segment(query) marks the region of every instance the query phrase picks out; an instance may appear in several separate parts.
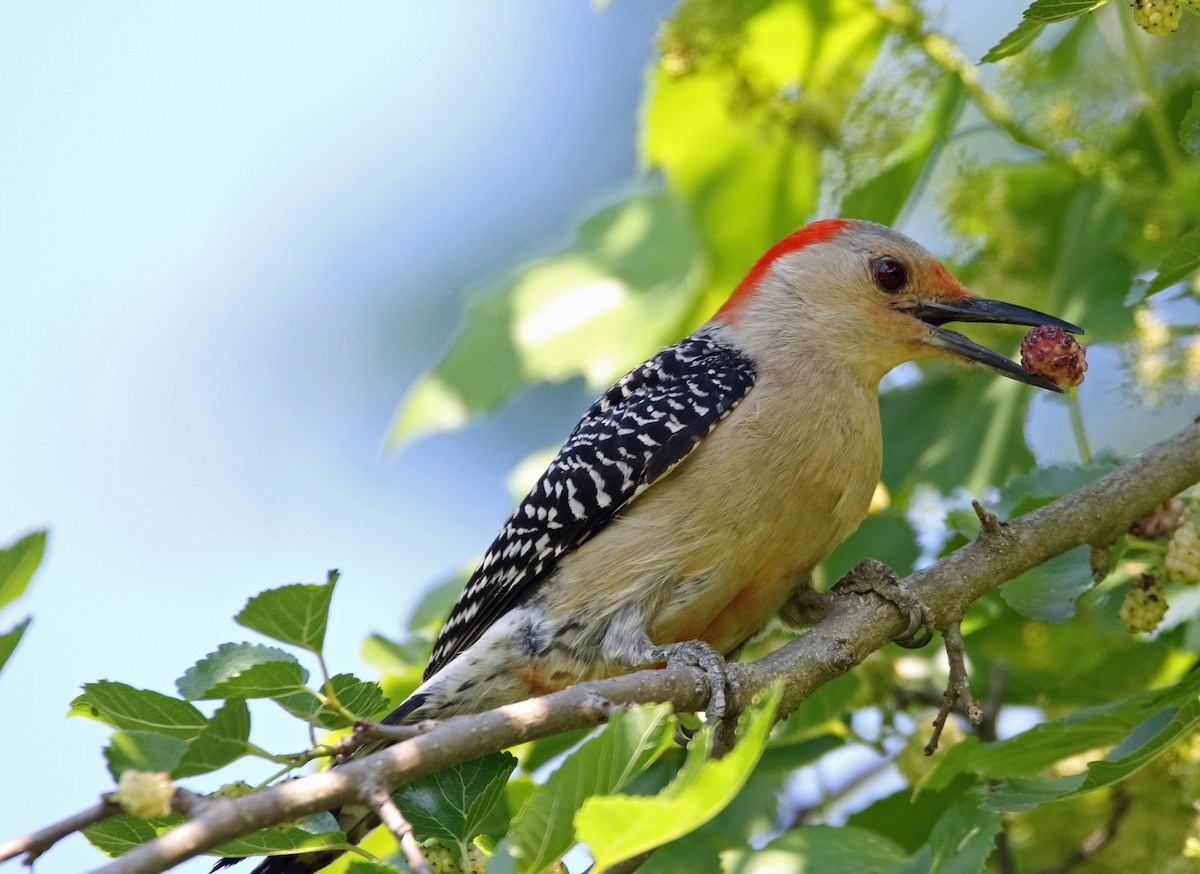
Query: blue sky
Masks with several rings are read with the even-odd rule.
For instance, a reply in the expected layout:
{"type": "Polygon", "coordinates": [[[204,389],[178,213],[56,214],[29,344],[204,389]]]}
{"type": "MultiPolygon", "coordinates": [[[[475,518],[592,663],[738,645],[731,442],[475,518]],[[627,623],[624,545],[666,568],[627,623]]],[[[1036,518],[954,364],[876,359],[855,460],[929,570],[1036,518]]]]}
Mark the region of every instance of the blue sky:
{"type": "MultiPolygon", "coordinates": [[[[189,664],[224,641],[253,637],[229,619],[251,594],[280,583],[321,580],[328,567],[343,570],[327,650],[333,668],[374,675],[357,654],[369,631],[397,632],[413,600],[427,585],[482,550],[509,508],[503,476],[527,451],[562,438],[571,421],[529,432],[516,409],[492,428],[421,444],[390,460],[379,449],[395,402],[448,340],[469,283],[546,247],[580,212],[636,175],[636,103],[662,3],[619,4],[601,13],[582,3],[307,3],[203,4],[49,2],[0,6],[0,278],[6,318],[0,421],[0,540],[44,524],[52,529],[48,554],[29,594],[0,617],[4,629],[31,612],[35,622],[0,680],[6,714],[0,729],[9,756],[4,784],[20,788],[21,804],[5,804],[4,838],[90,804],[110,783],[101,759],[102,726],[62,716],[81,683],[106,677],[168,692],[189,664]]],[[[77,838],[38,862],[40,871],[80,871],[101,859],[77,838]]],[[[527,400],[580,408],[576,389],[527,400]]],[[[304,744],[298,733],[278,737],[284,749],[304,744]]]]}
{"type": "MultiPolygon", "coordinates": [[[[424,587],[482,551],[510,507],[503,476],[529,451],[560,440],[584,405],[578,385],[530,392],[488,426],[415,445],[393,459],[379,449],[396,400],[449,339],[471,282],[553,245],[585,211],[636,176],[635,131],[641,76],[665,2],[617,2],[600,12],[581,0],[415,3],[375,0],[344,4],[268,0],[203,4],[26,2],[0,4],[0,282],[6,330],[0,353],[0,543],[38,525],[52,528],[48,556],[28,596],[0,616],[0,630],[32,612],[35,623],[0,679],[7,807],[1,839],[91,804],[111,784],[99,753],[106,731],[92,722],[61,718],[82,682],[106,678],[170,692],[176,676],[223,641],[252,638],[229,619],[258,590],[342,570],[326,652],[334,669],[373,675],[357,654],[368,632],[395,633],[424,587]]],[[[77,838],[42,859],[38,871],[80,871],[101,859],[77,838]]],[[[1015,5],[997,1],[971,10],[999,23],[969,29],[984,41],[1015,19],[1015,5]]],[[[279,748],[303,745],[279,723],[279,748]]]]}

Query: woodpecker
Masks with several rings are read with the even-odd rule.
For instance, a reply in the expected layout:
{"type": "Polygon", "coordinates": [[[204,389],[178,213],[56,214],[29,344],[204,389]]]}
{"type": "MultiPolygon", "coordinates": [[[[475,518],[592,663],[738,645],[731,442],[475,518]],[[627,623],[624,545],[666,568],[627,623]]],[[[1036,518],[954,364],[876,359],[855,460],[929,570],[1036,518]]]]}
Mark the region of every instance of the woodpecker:
{"type": "MultiPolygon", "coordinates": [[[[766,627],[807,589],[812,570],[864,519],[880,476],[882,444],[877,387],[887,371],[908,360],[939,358],[983,366],[1010,378],[1056,392],[1058,386],[943,325],[953,321],[1055,326],[1075,334],[1083,329],[1037,310],[974,296],[922,246],[893,229],[863,220],[833,219],[812,223],[771,246],[708,323],[631,371],[590,406],[553,461],[501,529],[460,596],[433,649],[422,684],[384,720],[396,725],[478,711],[645,666],[683,660],[720,679],[723,658],[766,627]]],[[[299,857],[258,871],[306,871],[299,857]]]]}

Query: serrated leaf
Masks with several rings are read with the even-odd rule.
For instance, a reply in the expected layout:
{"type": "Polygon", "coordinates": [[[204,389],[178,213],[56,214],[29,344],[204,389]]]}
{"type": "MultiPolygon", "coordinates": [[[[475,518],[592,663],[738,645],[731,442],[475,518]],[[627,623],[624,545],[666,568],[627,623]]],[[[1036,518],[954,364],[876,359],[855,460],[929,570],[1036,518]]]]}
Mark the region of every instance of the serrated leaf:
{"type": "Polygon", "coordinates": [[[711,729],[703,729],[691,742],[685,762],[675,780],[654,798],[614,795],[587,798],[575,818],[576,834],[590,847],[597,871],[688,834],[714,817],[737,795],[762,755],[771,728],[774,723],[782,686],[777,683],[743,714],[738,741],[733,750],[718,761],[707,757],[711,729]]]}
{"type": "Polygon", "coordinates": [[[1105,4],[1108,0],[1035,0],[1023,13],[1024,18],[1045,22],[1052,22],[1064,20],[1085,14],[1105,4]]]}
{"type": "Polygon", "coordinates": [[[1190,730],[1200,715],[1200,672],[1193,672],[1172,686],[1137,694],[1124,699],[1080,710],[1042,723],[1011,738],[985,746],[969,740],[955,747],[929,778],[930,788],[943,785],[963,771],[988,779],[1007,779],[1002,792],[989,796],[988,809],[996,810],[1027,808],[1004,806],[1010,804],[1031,806],[1078,791],[1088,791],[1106,783],[1087,783],[1087,789],[1081,789],[1095,767],[1095,779],[1112,782],[1138,769],[1175,739],[1190,730]],[[1088,771],[1063,782],[1026,779],[1069,757],[1107,746],[1116,746],[1103,762],[1093,762],[1088,771]]]}
{"type": "MultiPolygon", "coordinates": [[[[334,693],[343,705],[358,717],[369,717],[388,707],[388,701],[378,684],[360,680],[350,674],[339,674],[329,679],[334,693]]],[[[292,714],[308,722],[330,729],[349,727],[352,721],[325,705],[313,691],[309,690],[276,697],[275,702],[292,714]]]]}
{"type": "Polygon", "coordinates": [[[235,699],[229,701],[214,713],[205,729],[190,743],[178,763],[171,770],[172,778],[177,779],[215,771],[246,754],[249,750],[248,742],[251,724],[249,709],[244,700],[235,699]]]}
{"type": "Polygon", "coordinates": [[[169,828],[183,820],[182,815],[174,815],[167,818],[148,820],[122,813],[95,824],[86,826],[82,831],[87,840],[98,849],[111,856],[119,856],[157,837],[169,828]]]}
{"type": "Polygon", "coordinates": [[[669,730],[672,712],[669,704],[638,707],[616,713],[605,730],[571,754],[535,792],[513,821],[508,834],[510,851],[517,861],[516,870],[522,874],[541,872],[564,854],[575,841],[573,822],[576,813],[587,797],[617,792],[661,755],[673,739],[673,731],[669,730]]]}
{"type": "Polygon", "coordinates": [[[389,451],[425,435],[460,428],[474,417],[494,410],[521,386],[534,381],[561,381],[581,375],[593,391],[606,387],[648,352],[676,340],[690,295],[700,274],[701,254],[685,207],[669,193],[640,194],[599,210],[582,223],[569,249],[522,267],[473,296],[460,331],[441,361],[415,384],[399,407],[386,439],[389,451]]]}
{"type": "Polygon", "coordinates": [[[1200,90],[1193,94],[1191,106],[1185,114],[1180,125],[1179,135],[1180,143],[1184,150],[1195,156],[1200,156],[1200,90]]]}
{"type": "Polygon", "coordinates": [[[729,874],[805,874],[809,872],[854,872],[858,874],[889,874],[908,857],[899,846],[872,832],[847,826],[806,825],[789,831],[757,850],[748,849],[726,853],[723,870],[729,874]]]}
{"type": "Polygon", "coordinates": [[[293,584],[266,591],[250,599],[246,606],[233,618],[240,624],[274,639],[321,654],[328,618],[329,607],[338,576],[337,571],[330,571],[327,584],[293,584]]]}
{"type": "Polygon", "coordinates": [[[31,617],[28,617],[6,632],[0,635],[0,670],[2,670],[16,648],[31,623],[31,617]]]}
{"type": "Polygon", "coordinates": [[[212,687],[203,697],[213,699],[230,699],[281,698],[304,692],[308,672],[296,662],[274,660],[252,665],[212,687]]]}
{"type": "MultiPolygon", "coordinates": [[[[241,678],[245,672],[256,666],[272,662],[290,663],[296,669],[287,677],[299,677],[288,681],[289,691],[294,691],[294,686],[304,684],[307,680],[307,672],[299,665],[295,656],[281,649],[260,644],[242,643],[225,643],[191,667],[176,681],[176,687],[182,696],[189,700],[198,700],[227,697],[271,697],[270,695],[242,694],[229,695],[216,690],[224,683],[241,678]]],[[[276,674],[277,678],[282,679],[283,674],[276,674]]]]}
{"type": "Polygon", "coordinates": [[[1167,707],[1154,713],[1137,725],[1103,759],[1090,762],[1085,771],[1062,778],[1043,780],[1016,779],[999,785],[986,801],[987,809],[999,811],[1028,809],[1050,801],[1060,800],[1094,791],[1121,781],[1140,770],[1183,738],[1193,735],[1200,724],[1200,700],[1194,693],[1179,707],[1167,707]]]}
{"type": "Polygon", "coordinates": [[[346,842],[346,834],[338,829],[336,820],[329,812],[321,812],[307,817],[297,824],[290,827],[260,830],[214,848],[207,854],[225,857],[239,857],[261,855],[283,855],[342,847],[346,842]]]}
{"type": "Polygon", "coordinates": [[[1043,31],[1045,26],[1044,22],[1026,18],[1020,22],[1016,28],[1008,33],[981,58],[980,63],[992,63],[1019,53],[1032,44],[1043,31]]]}
{"type": "Polygon", "coordinates": [[[1070,796],[1078,790],[1086,777],[1086,771],[1077,774],[1048,779],[1016,778],[1003,782],[981,802],[984,809],[1000,812],[1008,812],[1034,809],[1040,805],[1070,796]]]}
{"type": "Polygon", "coordinates": [[[145,730],[188,740],[197,736],[207,724],[207,718],[188,702],[150,690],[137,689],[126,684],[109,681],[101,681],[84,685],[84,692],[72,701],[68,716],[85,716],[125,730],[145,730]]]}
{"type": "Polygon", "coordinates": [[[995,849],[994,837],[1004,827],[997,813],[979,807],[977,795],[973,793],[948,808],[935,825],[928,841],[907,863],[895,869],[894,874],[981,874],[986,868],[987,861],[995,849]]]}
{"type": "Polygon", "coordinates": [[[436,837],[466,844],[478,834],[478,830],[496,804],[504,799],[504,788],[509,776],[516,767],[517,759],[509,753],[503,752],[482,757],[425,777],[394,792],[393,797],[421,840],[436,837]]]}
{"type": "Polygon", "coordinates": [[[39,530],[23,536],[10,546],[0,550],[0,609],[23,595],[44,554],[47,536],[46,530],[39,530]]]}
{"type": "Polygon", "coordinates": [[[129,769],[152,772],[170,772],[178,763],[189,746],[186,740],[156,732],[144,731],[119,731],[112,734],[104,751],[108,769],[114,780],[118,780],[123,772],[129,769]]]}
{"type": "Polygon", "coordinates": [[[1200,268],[1200,227],[1178,239],[1161,261],[1156,275],[1151,281],[1145,293],[1153,294],[1185,280],[1200,268]]]}

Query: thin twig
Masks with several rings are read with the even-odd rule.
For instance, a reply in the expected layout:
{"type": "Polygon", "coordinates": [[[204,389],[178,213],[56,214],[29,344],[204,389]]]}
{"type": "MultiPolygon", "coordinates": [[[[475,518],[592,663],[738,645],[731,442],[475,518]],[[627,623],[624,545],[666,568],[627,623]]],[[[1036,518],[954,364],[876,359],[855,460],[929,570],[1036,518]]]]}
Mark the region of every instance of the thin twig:
{"type": "Polygon", "coordinates": [[[381,822],[395,837],[404,853],[407,863],[413,874],[433,874],[427,858],[414,836],[412,824],[406,819],[385,787],[374,781],[366,791],[368,803],[373,807],[381,822]]]}
{"type": "Polygon", "coordinates": [[[57,842],[89,826],[103,821],[122,812],[120,805],[103,799],[98,804],[30,834],[0,844],[0,863],[25,854],[25,864],[29,865],[57,842]]]}
{"type": "Polygon", "coordinates": [[[962,637],[960,623],[955,621],[942,630],[949,667],[949,676],[943,702],[933,723],[934,730],[931,738],[924,749],[926,756],[931,755],[937,750],[940,737],[950,713],[955,711],[964,713],[968,721],[975,726],[979,726],[983,720],[983,709],[973,696],[969,687],[969,679],[965,664],[965,648],[962,637]]]}

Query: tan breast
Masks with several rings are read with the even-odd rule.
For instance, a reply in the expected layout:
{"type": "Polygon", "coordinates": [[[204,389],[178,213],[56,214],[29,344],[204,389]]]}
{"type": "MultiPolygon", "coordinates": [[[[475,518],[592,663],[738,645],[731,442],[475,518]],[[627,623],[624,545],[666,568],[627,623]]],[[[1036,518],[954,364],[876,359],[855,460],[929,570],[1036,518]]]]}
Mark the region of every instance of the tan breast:
{"type": "Polygon", "coordinates": [[[554,589],[545,602],[551,614],[585,610],[599,622],[631,602],[644,603],[651,638],[656,644],[699,638],[727,652],[768,623],[811,569],[862,522],[879,477],[881,448],[876,391],[848,382],[834,386],[825,374],[817,385],[804,385],[793,379],[773,381],[764,374],[749,395],[679,468],[647,490],[588,544],[563,560],[554,589]],[[771,407],[778,404],[790,405],[783,417],[771,407]]]}

